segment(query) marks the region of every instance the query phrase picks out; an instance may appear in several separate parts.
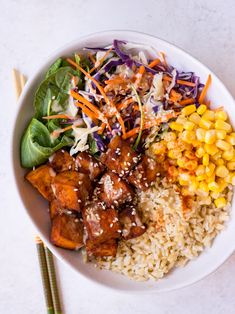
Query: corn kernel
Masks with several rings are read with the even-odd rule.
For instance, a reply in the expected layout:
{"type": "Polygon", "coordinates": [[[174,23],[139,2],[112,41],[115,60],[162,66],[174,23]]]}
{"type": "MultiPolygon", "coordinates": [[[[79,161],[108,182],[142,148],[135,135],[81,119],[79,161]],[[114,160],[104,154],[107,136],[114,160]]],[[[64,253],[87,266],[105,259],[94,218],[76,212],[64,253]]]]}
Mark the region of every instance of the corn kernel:
{"type": "Polygon", "coordinates": [[[223,165],[219,166],[217,166],[216,169],[215,174],[216,172],[216,176],[223,178],[227,176],[229,173],[228,169],[223,165]]]}
{"type": "Polygon", "coordinates": [[[194,152],[193,151],[189,151],[187,149],[184,153],[184,156],[189,159],[192,160],[198,159],[197,158],[194,152]]]}
{"type": "Polygon", "coordinates": [[[201,128],[197,128],[199,129],[196,129],[196,135],[197,139],[201,142],[204,142],[205,140],[206,130],[201,128]]]}
{"type": "Polygon", "coordinates": [[[221,158],[219,158],[219,159],[215,161],[215,164],[218,166],[224,165],[224,160],[221,158]]]}
{"type": "Polygon", "coordinates": [[[220,140],[220,139],[216,141],[216,146],[220,149],[225,151],[230,150],[231,146],[230,144],[223,140],[220,140]]]}
{"type": "Polygon", "coordinates": [[[187,186],[189,182],[182,179],[179,179],[179,184],[182,186],[187,186]]]}
{"type": "Polygon", "coordinates": [[[215,164],[214,164],[210,162],[208,166],[206,167],[205,172],[206,173],[208,177],[212,176],[213,173],[216,167],[215,164]]]}
{"type": "Polygon", "coordinates": [[[235,185],[235,174],[233,174],[231,178],[231,183],[234,187],[235,185]]]}
{"type": "Polygon", "coordinates": [[[195,172],[197,176],[203,175],[205,172],[205,166],[201,165],[199,165],[196,170],[195,172]]]}
{"type": "Polygon", "coordinates": [[[218,110],[220,111],[216,111],[215,114],[215,119],[217,120],[221,120],[226,121],[228,117],[226,112],[222,110],[218,110]]]}
{"type": "Polygon", "coordinates": [[[209,191],[208,185],[204,182],[203,181],[199,183],[199,189],[200,189],[206,192],[210,192],[209,191]]]}
{"type": "Polygon", "coordinates": [[[199,123],[199,127],[203,128],[204,129],[208,129],[212,128],[213,124],[211,121],[203,119],[201,119],[199,123]]]}
{"type": "Polygon", "coordinates": [[[195,192],[197,189],[199,185],[198,181],[197,181],[194,179],[190,181],[189,191],[190,189],[190,191],[195,192]]]}
{"type": "Polygon", "coordinates": [[[235,136],[232,134],[235,134],[235,133],[231,133],[230,135],[226,136],[225,140],[232,145],[235,145],[235,136]]]}
{"type": "Polygon", "coordinates": [[[173,159],[177,159],[182,157],[182,153],[180,151],[176,150],[169,150],[167,154],[169,158],[173,159]]]}
{"type": "Polygon", "coordinates": [[[207,177],[206,174],[203,174],[196,177],[197,182],[198,181],[202,181],[206,180],[207,177]]]}
{"type": "Polygon", "coordinates": [[[209,164],[209,157],[208,153],[205,153],[202,159],[202,162],[204,166],[208,166],[209,164]]]}
{"type": "Polygon", "coordinates": [[[190,144],[191,143],[196,139],[195,133],[192,131],[188,131],[186,130],[182,132],[182,140],[185,142],[190,144]]]}
{"type": "Polygon", "coordinates": [[[216,140],[216,131],[214,130],[208,130],[207,132],[206,130],[205,139],[205,143],[209,144],[213,144],[216,140]]]}
{"type": "Polygon", "coordinates": [[[196,106],[194,105],[189,105],[185,107],[184,107],[181,112],[182,112],[182,114],[186,115],[190,115],[192,113],[196,111],[196,106]]]}
{"type": "Polygon", "coordinates": [[[177,117],[176,122],[183,125],[187,122],[187,119],[183,116],[181,115],[177,117]]]}
{"type": "Polygon", "coordinates": [[[161,154],[165,154],[166,150],[166,146],[164,142],[165,141],[160,141],[162,142],[157,142],[151,145],[150,150],[153,154],[159,155],[161,154]]]}
{"type": "Polygon", "coordinates": [[[221,208],[225,207],[227,203],[225,198],[223,197],[221,197],[217,199],[216,198],[214,202],[217,208],[221,208]]]}
{"type": "Polygon", "coordinates": [[[167,142],[171,141],[175,141],[176,139],[176,134],[173,132],[167,132],[164,136],[164,140],[167,142]]]}
{"type": "Polygon", "coordinates": [[[224,178],[224,179],[226,183],[232,184],[230,183],[232,183],[232,179],[234,174],[231,172],[224,178]]]}
{"type": "Polygon", "coordinates": [[[211,174],[213,175],[207,177],[206,180],[207,183],[210,183],[215,181],[215,173],[211,174]]]}
{"type": "Polygon", "coordinates": [[[235,156],[235,152],[233,148],[228,150],[227,150],[223,152],[222,157],[224,159],[227,161],[232,161],[232,160],[234,157],[235,156]]]}
{"type": "Polygon", "coordinates": [[[193,129],[195,125],[194,123],[190,121],[186,121],[184,125],[184,129],[189,130],[193,130],[193,129]]]}
{"type": "Polygon", "coordinates": [[[204,114],[202,116],[203,119],[213,121],[215,118],[215,113],[214,112],[210,110],[206,110],[204,114]]]}
{"type": "Polygon", "coordinates": [[[184,163],[184,168],[190,171],[192,171],[196,169],[198,165],[197,161],[195,160],[188,160],[188,161],[184,163]]]}
{"type": "Polygon", "coordinates": [[[209,183],[208,182],[208,187],[210,191],[217,192],[219,192],[219,188],[218,184],[214,181],[209,183]]]}
{"type": "Polygon", "coordinates": [[[203,147],[199,147],[196,151],[196,156],[199,158],[203,157],[204,153],[205,155],[205,149],[204,151],[203,147]]]}
{"type": "Polygon", "coordinates": [[[225,130],[216,130],[216,137],[219,139],[225,139],[227,134],[225,130]]]}
{"type": "Polygon", "coordinates": [[[227,186],[227,183],[224,178],[219,178],[217,181],[219,188],[219,192],[221,192],[222,193],[227,186]]]}
{"type": "Polygon", "coordinates": [[[170,127],[173,131],[174,130],[181,132],[183,131],[183,125],[180,124],[176,122],[172,122],[170,123],[170,127]]]}
{"type": "Polygon", "coordinates": [[[189,116],[189,120],[194,123],[196,124],[200,124],[199,123],[201,119],[201,118],[198,113],[195,112],[193,113],[189,116]]]}
{"type": "Polygon", "coordinates": [[[213,199],[215,199],[219,198],[220,194],[219,192],[211,192],[210,194],[213,199]]]}
{"type": "Polygon", "coordinates": [[[227,163],[227,167],[230,171],[234,171],[235,169],[235,162],[229,162],[227,163]]]}
{"type": "Polygon", "coordinates": [[[207,110],[207,106],[203,104],[199,106],[197,110],[197,112],[200,116],[201,115],[207,110]]]}
{"type": "Polygon", "coordinates": [[[231,132],[232,128],[230,124],[220,119],[218,121],[217,119],[215,123],[215,127],[216,129],[225,130],[227,132],[231,132]]]}
{"type": "Polygon", "coordinates": [[[222,156],[220,151],[218,152],[212,156],[212,159],[215,161],[221,158],[221,156],[222,156]]]}
{"type": "Polygon", "coordinates": [[[215,144],[205,144],[204,147],[205,150],[208,154],[213,156],[214,155],[218,152],[218,149],[215,144]]]}
{"type": "Polygon", "coordinates": [[[182,168],[184,167],[184,160],[181,158],[180,157],[177,161],[177,165],[182,168]]]}

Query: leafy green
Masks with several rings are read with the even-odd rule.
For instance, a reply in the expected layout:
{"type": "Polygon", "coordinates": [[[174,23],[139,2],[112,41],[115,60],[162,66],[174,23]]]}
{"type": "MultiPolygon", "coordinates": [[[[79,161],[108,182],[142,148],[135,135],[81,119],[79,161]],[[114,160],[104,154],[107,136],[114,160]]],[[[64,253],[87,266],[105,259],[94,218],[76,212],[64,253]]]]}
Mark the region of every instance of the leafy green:
{"type": "Polygon", "coordinates": [[[89,148],[89,152],[93,155],[95,155],[98,151],[99,153],[99,150],[96,142],[94,138],[90,135],[89,136],[88,140],[89,148]]]}
{"type": "Polygon", "coordinates": [[[61,66],[62,64],[62,60],[63,62],[62,58],[58,58],[49,68],[46,73],[46,76],[44,77],[48,78],[51,75],[55,73],[61,66]]]}
{"type": "Polygon", "coordinates": [[[69,95],[68,93],[71,87],[71,75],[77,75],[77,72],[68,66],[69,67],[64,67],[60,68],[43,81],[36,92],[34,100],[35,114],[36,119],[40,119],[44,116],[52,114],[52,106],[51,101],[56,102],[59,106],[59,108],[66,109],[68,103],[69,95]]]}
{"type": "Polygon", "coordinates": [[[132,83],[131,87],[136,97],[137,102],[138,102],[140,113],[141,117],[140,115],[140,130],[138,134],[138,137],[137,137],[135,142],[133,146],[133,149],[136,150],[138,146],[141,139],[143,129],[144,125],[144,113],[141,101],[136,89],[132,83]]]}
{"type": "Polygon", "coordinates": [[[30,123],[23,136],[21,142],[21,165],[26,168],[30,168],[41,164],[47,161],[48,158],[56,151],[61,148],[65,146],[71,146],[73,143],[72,139],[64,135],[61,139],[57,139],[53,141],[50,136],[50,133],[46,126],[35,118],[33,118],[30,123]]]}

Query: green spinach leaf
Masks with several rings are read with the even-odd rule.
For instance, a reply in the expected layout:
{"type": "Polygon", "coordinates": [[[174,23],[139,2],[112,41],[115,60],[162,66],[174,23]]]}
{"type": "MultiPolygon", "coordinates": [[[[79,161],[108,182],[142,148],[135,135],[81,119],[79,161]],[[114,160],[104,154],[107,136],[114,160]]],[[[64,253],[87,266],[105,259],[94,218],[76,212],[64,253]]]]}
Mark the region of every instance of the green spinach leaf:
{"type": "Polygon", "coordinates": [[[61,148],[65,146],[71,146],[73,143],[72,139],[64,135],[61,139],[58,139],[54,141],[51,140],[50,133],[45,125],[39,121],[37,119],[33,118],[30,123],[23,136],[21,142],[21,162],[22,166],[26,168],[30,168],[41,164],[47,161],[48,158],[56,151],[61,148]]]}
{"type": "Polygon", "coordinates": [[[62,65],[62,58],[58,58],[49,68],[46,73],[45,79],[46,78],[47,78],[51,75],[55,73],[62,65]]]}

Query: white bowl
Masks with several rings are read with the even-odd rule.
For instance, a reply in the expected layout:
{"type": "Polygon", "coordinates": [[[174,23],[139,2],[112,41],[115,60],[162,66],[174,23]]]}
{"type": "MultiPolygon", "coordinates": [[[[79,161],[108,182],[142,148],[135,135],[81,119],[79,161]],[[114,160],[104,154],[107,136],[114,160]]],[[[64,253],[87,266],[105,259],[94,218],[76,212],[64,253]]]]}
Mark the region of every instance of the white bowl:
{"type": "Polygon", "coordinates": [[[104,286],[120,290],[132,292],[157,292],[168,291],[184,287],[197,281],[208,275],[218,267],[233,253],[235,246],[235,207],[234,202],[230,220],[227,225],[225,230],[220,233],[216,238],[211,248],[206,250],[197,258],[189,263],[183,268],[178,268],[171,272],[164,278],[156,282],[151,281],[147,282],[135,282],[123,276],[109,271],[99,270],[95,268],[93,264],[84,264],[80,253],[58,248],[50,244],[49,238],[50,222],[48,211],[48,204],[24,179],[25,170],[21,168],[19,155],[20,141],[23,132],[34,112],[33,105],[33,97],[36,89],[43,77],[47,68],[57,57],[69,55],[74,52],[79,50],[86,46],[94,47],[99,46],[105,46],[111,43],[115,39],[123,40],[150,45],[154,47],[159,51],[164,51],[170,64],[174,65],[177,69],[187,71],[193,71],[200,76],[202,82],[205,82],[209,73],[212,73],[212,85],[208,94],[212,104],[217,107],[223,105],[229,114],[233,126],[235,126],[235,105],[234,100],[223,84],[210,70],[197,60],[185,52],[171,44],[152,36],[141,33],[129,31],[106,31],[85,36],[70,43],[58,50],[51,56],[46,61],[38,70],[32,78],[28,81],[22,94],[19,100],[19,110],[16,117],[12,150],[12,161],[17,188],[21,198],[22,203],[42,239],[51,250],[55,256],[75,270],[91,280],[104,286]]]}

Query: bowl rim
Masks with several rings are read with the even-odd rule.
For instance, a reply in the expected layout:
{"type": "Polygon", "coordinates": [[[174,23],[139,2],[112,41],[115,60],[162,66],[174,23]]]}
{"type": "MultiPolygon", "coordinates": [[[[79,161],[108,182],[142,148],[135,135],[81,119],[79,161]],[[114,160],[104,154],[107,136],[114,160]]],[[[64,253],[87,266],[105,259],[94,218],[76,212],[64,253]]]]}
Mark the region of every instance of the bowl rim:
{"type": "Polygon", "coordinates": [[[75,266],[70,264],[58,251],[58,249],[49,242],[37,226],[29,211],[25,206],[22,199],[16,179],[14,156],[14,149],[13,149],[15,141],[15,128],[18,116],[21,110],[25,96],[30,89],[32,84],[37,76],[41,74],[42,69],[51,59],[52,63],[59,53],[60,53],[83,40],[88,40],[98,35],[110,35],[114,33],[117,35],[135,35],[146,38],[158,40],[161,43],[166,44],[183,55],[190,59],[196,64],[202,67],[216,78],[232,102],[235,102],[233,97],[228,89],[215,73],[191,54],[168,41],[160,38],[159,37],[142,32],[133,30],[124,30],[115,29],[111,30],[107,30],[90,33],[77,37],[61,46],[45,57],[41,63],[34,69],[33,73],[26,83],[24,88],[17,102],[17,109],[13,121],[13,134],[11,138],[11,146],[12,150],[11,157],[11,162],[13,166],[11,169],[14,180],[13,180],[16,187],[18,197],[25,212],[39,235],[43,241],[57,258],[66,265],[67,265],[78,274],[95,284],[114,291],[133,294],[142,294],[163,293],[178,290],[190,286],[215,272],[235,251],[235,243],[233,249],[231,245],[231,249],[215,266],[200,272],[200,275],[193,276],[189,279],[177,284],[172,287],[167,287],[160,290],[153,290],[139,289],[139,290],[120,288],[111,285],[109,286],[101,281],[96,280],[79,271],[75,266]]]}

